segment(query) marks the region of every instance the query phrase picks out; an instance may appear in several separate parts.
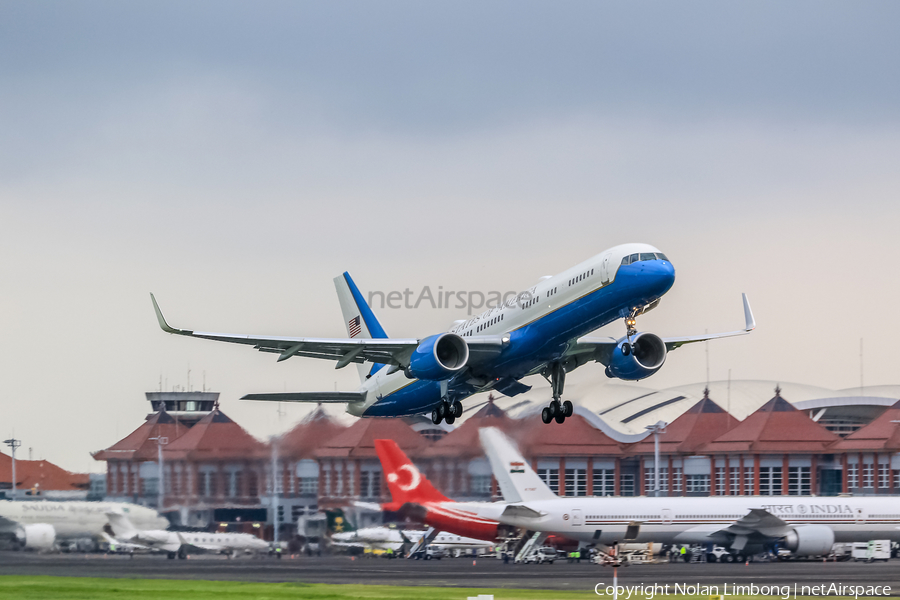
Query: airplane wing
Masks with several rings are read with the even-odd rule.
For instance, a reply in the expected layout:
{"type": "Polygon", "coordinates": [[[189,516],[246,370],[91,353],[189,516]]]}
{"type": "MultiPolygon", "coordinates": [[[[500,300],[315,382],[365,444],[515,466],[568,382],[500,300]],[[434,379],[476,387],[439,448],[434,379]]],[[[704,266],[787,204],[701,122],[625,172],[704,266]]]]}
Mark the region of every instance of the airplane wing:
{"type": "Polygon", "coordinates": [[[0,532],[8,532],[10,531],[15,532],[19,524],[15,521],[5,517],[0,516],[0,532]]]}
{"type": "Polygon", "coordinates": [[[224,545],[201,544],[189,542],[180,534],[182,533],[175,532],[179,541],[180,547],[185,549],[188,554],[207,552],[221,552],[225,547],[224,545]]]}
{"type": "Polygon", "coordinates": [[[788,523],[764,509],[751,509],[749,513],[729,526],[718,531],[738,535],[743,535],[747,536],[755,534],[761,534],[768,537],[782,537],[790,531],[791,527],[788,523]]]}
{"type": "MultiPolygon", "coordinates": [[[[567,351],[567,355],[576,357],[579,365],[592,359],[608,366],[613,349],[617,346],[617,340],[610,337],[601,338],[587,336],[578,339],[567,351]]],[[[746,335],[755,329],[756,323],[746,294],[742,294],[745,322],[745,327],[740,330],[728,332],[693,336],[686,336],[662,338],[666,346],[667,351],[671,351],[686,344],[742,335],[746,335]]]]}
{"type": "Polygon", "coordinates": [[[241,397],[242,400],[253,400],[287,402],[304,402],[327,403],[346,403],[363,402],[366,397],[365,391],[355,392],[335,392],[295,392],[273,393],[262,393],[248,394],[241,397]]]}
{"type": "MultiPolygon", "coordinates": [[[[269,336],[204,332],[173,328],[165,320],[152,292],[151,298],[160,328],[167,333],[252,346],[261,352],[279,353],[278,362],[296,356],[332,360],[336,361],[336,370],[351,364],[368,362],[394,365],[401,368],[408,366],[410,357],[421,341],[414,338],[343,339],[269,336]]],[[[505,341],[499,336],[475,336],[464,338],[470,350],[470,363],[478,361],[479,357],[493,356],[501,351],[505,341]]],[[[345,402],[349,400],[294,399],[284,401],[345,402]]]]}
{"type": "Polygon", "coordinates": [[[111,536],[105,532],[101,532],[101,536],[110,546],[114,546],[120,549],[131,550],[154,550],[154,548],[147,546],[131,542],[121,541],[111,536]]]}

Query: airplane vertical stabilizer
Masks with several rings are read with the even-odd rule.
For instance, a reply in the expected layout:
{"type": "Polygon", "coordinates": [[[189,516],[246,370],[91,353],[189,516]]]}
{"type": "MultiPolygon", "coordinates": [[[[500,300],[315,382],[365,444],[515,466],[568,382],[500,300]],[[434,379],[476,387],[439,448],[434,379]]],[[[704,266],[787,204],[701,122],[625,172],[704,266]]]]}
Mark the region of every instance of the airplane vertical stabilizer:
{"type": "Polygon", "coordinates": [[[116,511],[109,511],[106,514],[114,536],[118,538],[129,539],[135,535],[137,531],[131,522],[123,513],[116,511]]]}
{"type": "Polygon", "coordinates": [[[449,502],[450,500],[435,489],[425,476],[421,474],[416,467],[393,440],[387,440],[379,439],[374,442],[376,451],[382,464],[384,474],[393,502],[400,503],[449,502]]]}
{"type": "Polygon", "coordinates": [[[494,475],[502,492],[505,501],[511,503],[553,499],[558,498],[535,472],[507,437],[498,429],[493,427],[479,429],[479,435],[482,446],[487,455],[494,475]]]}
{"type": "MultiPolygon", "coordinates": [[[[370,339],[389,338],[347,271],[340,276],[336,277],[334,281],[340,304],[344,322],[349,338],[360,339],[370,339]]],[[[364,363],[357,363],[357,367],[361,382],[385,365],[368,365],[364,363]]]]}

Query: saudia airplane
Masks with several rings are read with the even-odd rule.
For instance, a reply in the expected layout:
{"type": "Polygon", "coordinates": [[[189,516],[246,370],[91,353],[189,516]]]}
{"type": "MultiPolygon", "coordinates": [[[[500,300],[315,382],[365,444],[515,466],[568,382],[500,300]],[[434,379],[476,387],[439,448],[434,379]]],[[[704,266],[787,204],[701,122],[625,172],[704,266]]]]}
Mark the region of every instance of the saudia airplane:
{"type": "Polygon", "coordinates": [[[666,338],[637,330],[636,317],[656,307],[675,282],[675,270],[667,256],[651,245],[634,243],[613,247],[557,275],[545,277],[520,295],[469,319],[456,321],[448,331],[421,338],[389,338],[348,273],[334,279],[348,336],[340,339],[223,334],[173,328],[167,324],[152,293],[151,297],[160,327],[167,333],[248,345],[261,351],[279,354],[278,362],[295,356],[334,360],[338,369],[356,363],[362,384],[357,391],[250,394],[243,399],[277,401],[346,403],[349,414],[365,417],[394,417],[431,412],[433,423],[451,423],[463,413],[462,401],[473,394],[494,390],[511,397],[532,389],[520,380],[539,373],[551,383],[552,399],[542,412],[543,423],[562,422],[573,413],[572,401],[562,400],[566,373],[592,361],[603,364],[608,377],[626,380],[642,380],[662,368],[668,352],[684,344],[749,333],[756,327],[748,301],[744,294],[745,329],[709,335],[666,338]],[[621,318],[626,332],[620,339],[589,337],[590,333],[621,318]]]}
{"type": "Polygon", "coordinates": [[[5,538],[13,540],[23,548],[43,550],[52,548],[57,541],[100,536],[108,522],[106,512],[113,510],[126,514],[135,522],[145,528],[163,528],[168,526],[168,521],[154,510],[138,505],[123,503],[73,501],[9,501],[0,501],[0,539],[5,538]]]}

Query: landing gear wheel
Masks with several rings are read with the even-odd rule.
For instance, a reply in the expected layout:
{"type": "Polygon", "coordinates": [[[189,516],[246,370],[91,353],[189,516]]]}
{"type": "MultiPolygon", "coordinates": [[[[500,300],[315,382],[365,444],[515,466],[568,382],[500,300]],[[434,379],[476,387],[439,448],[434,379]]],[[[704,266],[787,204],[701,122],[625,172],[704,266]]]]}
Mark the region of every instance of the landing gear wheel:
{"type": "Polygon", "coordinates": [[[447,417],[448,415],[448,406],[446,402],[441,402],[441,403],[437,408],[438,413],[439,417],[443,419],[447,417]]]}
{"type": "Polygon", "coordinates": [[[452,404],[452,415],[457,418],[461,417],[463,412],[463,408],[461,403],[459,400],[455,400],[452,404]]]}
{"type": "Polygon", "coordinates": [[[451,413],[445,418],[445,422],[449,425],[452,425],[455,421],[456,417],[451,413]]]}
{"type": "Polygon", "coordinates": [[[567,400],[568,401],[563,402],[563,413],[565,417],[569,417],[573,415],[574,409],[572,402],[567,400]]]}
{"type": "Polygon", "coordinates": [[[547,408],[548,411],[551,418],[556,417],[558,410],[558,406],[556,401],[552,401],[547,408]]]}
{"type": "Polygon", "coordinates": [[[441,416],[437,408],[435,408],[434,410],[433,408],[431,419],[432,417],[432,422],[436,425],[440,424],[442,420],[441,416]]]}
{"type": "Polygon", "coordinates": [[[563,412],[559,412],[555,417],[555,419],[558,424],[562,424],[565,420],[566,416],[563,412]]]}
{"type": "Polygon", "coordinates": [[[550,414],[549,408],[545,406],[542,410],[541,417],[544,424],[549,424],[553,418],[550,414]]]}

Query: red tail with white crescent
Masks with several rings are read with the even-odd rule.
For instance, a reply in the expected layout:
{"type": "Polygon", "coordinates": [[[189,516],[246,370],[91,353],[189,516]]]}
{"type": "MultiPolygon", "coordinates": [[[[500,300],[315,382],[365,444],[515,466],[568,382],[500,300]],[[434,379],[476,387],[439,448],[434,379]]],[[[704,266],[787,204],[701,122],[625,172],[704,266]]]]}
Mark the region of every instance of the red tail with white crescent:
{"type": "Polygon", "coordinates": [[[402,504],[408,502],[418,503],[451,501],[433,487],[426,477],[422,475],[419,471],[393,440],[381,440],[375,440],[375,448],[383,467],[385,477],[393,502],[402,504]]]}

